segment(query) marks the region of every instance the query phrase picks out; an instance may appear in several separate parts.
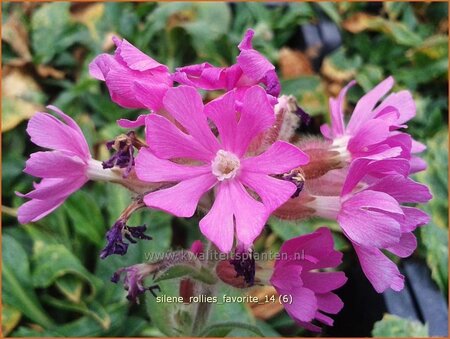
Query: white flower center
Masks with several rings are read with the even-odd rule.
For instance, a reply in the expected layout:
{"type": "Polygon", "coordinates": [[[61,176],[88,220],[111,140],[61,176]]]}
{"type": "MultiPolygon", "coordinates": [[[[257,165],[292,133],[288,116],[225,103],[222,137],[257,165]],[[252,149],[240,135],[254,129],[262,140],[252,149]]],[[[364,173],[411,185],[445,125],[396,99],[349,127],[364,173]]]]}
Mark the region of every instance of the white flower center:
{"type": "Polygon", "coordinates": [[[219,150],[211,164],[212,172],[217,178],[220,182],[226,179],[231,179],[235,177],[240,167],[240,161],[238,157],[232,153],[224,150],[219,150]]]}

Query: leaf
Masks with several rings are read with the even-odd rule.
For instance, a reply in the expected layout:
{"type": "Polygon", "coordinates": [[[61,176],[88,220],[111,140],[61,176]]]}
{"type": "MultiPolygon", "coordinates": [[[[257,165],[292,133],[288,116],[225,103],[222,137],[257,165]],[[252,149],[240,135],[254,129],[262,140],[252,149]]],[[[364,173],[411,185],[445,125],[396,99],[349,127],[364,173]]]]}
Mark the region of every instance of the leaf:
{"type": "Polygon", "coordinates": [[[79,190],[68,198],[63,206],[77,233],[81,235],[87,240],[95,244],[99,247],[103,245],[106,226],[97,202],[89,193],[79,190]]]}
{"type": "Polygon", "coordinates": [[[337,11],[336,4],[331,2],[316,2],[317,6],[318,6],[333,20],[336,24],[340,24],[341,20],[341,18],[339,12],[337,11]]]}
{"type": "Polygon", "coordinates": [[[73,21],[81,23],[87,27],[93,39],[99,44],[100,37],[96,27],[100,20],[103,18],[105,7],[104,3],[95,3],[88,6],[83,7],[78,11],[71,13],[71,17],[73,21]]]}
{"type": "MultiPolygon", "coordinates": [[[[145,297],[147,303],[145,303],[147,312],[150,317],[153,324],[165,335],[170,337],[179,336],[190,333],[192,322],[186,324],[183,320],[184,318],[176,317],[177,312],[190,311],[191,315],[195,310],[196,305],[194,303],[187,305],[177,303],[159,302],[148,292],[145,297]]],[[[161,295],[171,296],[172,297],[179,296],[179,282],[175,280],[168,280],[163,282],[159,285],[161,289],[161,295]]]]}
{"type": "MultiPolygon", "coordinates": [[[[250,309],[246,304],[237,302],[223,302],[220,297],[224,295],[231,296],[242,296],[242,290],[233,288],[227,285],[221,283],[216,286],[218,286],[216,295],[219,296],[218,302],[213,304],[210,316],[206,325],[206,328],[214,325],[223,323],[234,322],[238,319],[240,323],[245,323],[253,326],[257,325],[255,319],[251,313],[250,309]]],[[[240,329],[236,329],[236,331],[227,329],[223,328],[224,332],[226,331],[230,333],[224,333],[223,336],[236,336],[240,337],[244,336],[248,336],[249,333],[246,331],[243,336],[240,332],[240,329]],[[236,335],[232,335],[235,331],[236,335]]]]}
{"type": "Polygon", "coordinates": [[[174,265],[166,270],[159,276],[153,281],[156,283],[166,280],[180,278],[186,276],[188,276],[195,280],[198,280],[207,284],[213,284],[218,280],[210,271],[203,267],[199,268],[188,265],[174,265]]]}
{"type": "Polygon", "coordinates": [[[361,65],[362,61],[360,55],[355,55],[352,57],[348,57],[346,49],[342,47],[337,50],[330,55],[325,58],[321,70],[324,75],[334,81],[341,82],[346,82],[352,79],[356,75],[358,70],[361,65]]]}
{"type": "Polygon", "coordinates": [[[6,336],[17,326],[20,321],[22,315],[21,311],[16,308],[6,304],[3,304],[2,313],[2,333],[6,336]]]}
{"type": "Polygon", "coordinates": [[[433,35],[425,40],[419,45],[414,47],[407,52],[407,56],[411,58],[416,58],[420,55],[423,55],[430,59],[435,60],[449,57],[448,56],[448,36],[442,35],[433,35]]]}
{"type": "MultiPolygon", "coordinates": [[[[32,282],[35,287],[44,288],[51,286],[54,283],[60,278],[69,276],[73,279],[81,280],[89,286],[90,292],[90,296],[87,298],[91,298],[96,294],[98,289],[103,285],[103,282],[86,270],[86,268],[80,263],[79,259],[72,254],[64,245],[47,245],[35,251],[34,260],[34,270],[32,274],[32,282]]],[[[75,298],[70,293],[67,297],[68,299],[75,298]]],[[[62,287],[61,292],[65,293],[67,291],[62,287]]]]}
{"type": "Polygon", "coordinates": [[[28,258],[26,252],[18,242],[10,236],[4,235],[2,241],[2,246],[3,250],[2,255],[3,262],[2,269],[2,289],[3,303],[12,305],[23,313],[27,317],[33,321],[47,328],[53,325],[53,322],[42,307],[37,297],[31,284],[31,278],[28,258]]]}
{"type": "Polygon", "coordinates": [[[217,323],[209,326],[204,329],[200,334],[201,337],[215,337],[222,336],[224,331],[228,331],[227,333],[233,330],[238,329],[248,331],[258,335],[263,338],[264,336],[260,329],[256,326],[245,323],[237,322],[224,322],[222,323],[217,323]]]}
{"type": "Polygon", "coordinates": [[[375,337],[428,337],[428,326],[416,321],[408,319],[401,318],[395,315],[385,314],[381,320],[376,322],[372,331],[372,336],[375,337]]]}
{"type": "Polygon", "coordinates": [[[399,44],[407,46],[415,46],[421,44],[422,40],[420,36],[413,32],[404,24],[400,22],[391,21],[379,16],[370,15],[362,12],[359,12],[347,19],[342,24],[343,28],[353,33],[359,33],[366,30],[380,32],[385,34],[399,44]]]}
{"type": "Polygon", "coordinates": [[[448,144],[448,137],[447,130],[443,129],[435,137],[429,140],[427,144],[428,148],[425,155],[428,166],[427,170],[417,175],[419,181],[428,185],[433,195],[432,200],[422,208],[432,217],[430,223],[420,228],[420,234],[423,245],[426,250],[425,256],[428,265],[431,270],[433,279],[437,284],[443,293],[448,293],[448,190],[447,192],[448,182],[447,174],[448,168],[448,157],[447,150],[441,146],[448,144]]]}
{"type": "Polygon", "coordinates": [[[52,306],[62,310],[65,310],[79,313],[90,317],[98,323],[104,330],[108,330],[111,325],[111,319],[110,317],[102,305],[95,301],[88,304],[86,304],[83,302],[77,303],[73,303],[55,298],[50,296],[44,296],[45,301],[52,306]]]}
{"type": "Polygon", "coordinates": [[[3,25],[2,23],[2,40],[3,40],[10,44],[12,49],[17,53],[21,61],[25,63],[31,61],[31,54],[29,48],[28,33],[24,25],[18,17],[17,13],[13,13],[3,25]]]}
{"type": "Polygon", "coordinates": [[[32,45],[37,64],[48,63],[58,51],[64,50],[71,45],[63,38],[67,38],[66,34],[69,24],[70,19],[69,12],[70,3],[66,2],[61,2],[59,3],[48,3],[41,6],[34,12],[31,21],[32,45]]]}
{"type": "Polygon", "coordinates": [[[355,77],[357,82],[363,89],[366,92],[370,91],[376,85],[383,80],[383,70],[381,67],[374,65],[368,64],[361,67],[357,73],[355,77]]]}
{"type": "Polygon", "coordinates": [[[33,116],[36,111],[42,110],[43,106],[41,105],[43,102],[45,97],[39,86],[32,77],[23,71],[16,68],[14,68],[7,71],[5,71],[3,76],[2,97],[2,133],[13,129],[23,121],[28,119],[33,116]]]}

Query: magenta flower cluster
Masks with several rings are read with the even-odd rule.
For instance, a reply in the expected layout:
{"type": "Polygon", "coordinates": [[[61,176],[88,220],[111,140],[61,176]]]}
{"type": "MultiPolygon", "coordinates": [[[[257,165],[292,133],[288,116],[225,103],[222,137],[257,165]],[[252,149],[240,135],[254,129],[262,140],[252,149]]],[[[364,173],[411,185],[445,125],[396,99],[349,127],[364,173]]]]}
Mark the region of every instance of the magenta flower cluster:
{"type": "MultiPolygon", "coordinates": [[[[349,119],[344,116],[343,106],[346,93],[355,82],[348,84],[336,98],[330,98],[331,124],[322,126],[322,136],[294,137],[297,126],[310,120],[292,97],[280,96],[281,87],[274,66],[252,46],[254,31],[248,30],[238,47],[240,52],[234,65],[220,68],[207,63],[182,67],[171,73],[167,67],[148,56],[124,39],[114,38],[115,54],[100,54],[91,63],[89,69],[92,77],[105,82],[112,100],[121,107],[148,110],[134,120],[120,119],[117,124],[125,129],[145,127],[145,141],[140,141],[133,130],[110,142],[108,148],[117,152],[109,161],[101,162],[92,158],[82,131],[72,119],[54,107],[61,120],[47,113],[37,113],[30,121],[27,130],[34,144],[51,150],[31,154],[24,172],[42,179],[31,192],[20,196],[29,199],[18,210],[19,222],[26,223],[37,221],[59,207],[67,197],[92,179],[124,185],[134,193],[136,203],[123,213],[107,235],[107,244],[100,257],[105,258],[112,254],[124,255],[133,238],[152,239],[144,234],[145,226],[130,227],[126,225],[130,213],[142,207],[160,210],[179,217],[191,217],[197,212],[203,213],[198,225],[202,233],[222,253],[251,253],[253,245],[271,215],[285,219],[325,218],[337,222],[355,250],[365,275],[378,293],[390,288],[396,291],[403,289],[404,279],[397,267],[382,251],[387,251],[402,258],[412,255],[417,245],[413,231],[428,222],[429,217],[411,203],[424,203],[432,198],[427,187],[411,179],[410,175],[427,168],[419,154],[426,148],[406,132],[407,122],[415,116],[415,104],[409,91],[387,94],[393,87],[393,77],[387,78],[358,101],[349,119]],[[201,93],[221,91],[221,95],[207,103],[201,93]]],[[[334,291],[346,282],[345,273],[334,270],[342,262],[342,254],[335,250],[331,231],[323,226],[314,232],[285,241],[268,281],[281,295],[291,295],[294,301],[285,304],[286,312],[302,326],[313,331],[320,331],[317,322],[332,326],[333,321],[327,314],[337,314],[344,305],[334,291]]],[[[125,282],[131,300],[146,291],[143,280],[154,270],[143,264],[119,270],[113,280],[118,281],[121,273],[126,272],[125,282]]],[[[235,274],[244,276],[247,283],[252,284],[258,276],[254,261],[241,262],[234,259],[235,274]]]]}

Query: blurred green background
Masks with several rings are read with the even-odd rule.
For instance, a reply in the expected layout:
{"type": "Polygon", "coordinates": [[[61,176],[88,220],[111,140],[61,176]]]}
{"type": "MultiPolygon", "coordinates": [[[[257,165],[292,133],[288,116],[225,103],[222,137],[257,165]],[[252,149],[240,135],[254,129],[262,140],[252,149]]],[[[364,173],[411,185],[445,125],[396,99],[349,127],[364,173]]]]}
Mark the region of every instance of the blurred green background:
{"type": "MultiPolygon", "coordinates": [[[[171,68],[205,61],[222,66],[233,64],[238,51],[236,47],[248,27],[255,30],[254,46],[276,65],[282,82],[282,94],[294,94],[302,107],[319,121],[328,120],[328,96],[334,96],[350,79],[357,79],[359,86],[349,94],[348,112],[359,96],[390,74],[397,80],[395,90],[410,89],[417,103],[417,115],[407,131],[429,147],[424,155],[430,167],[416,178],[430,185],[434,198],[424,209],[432,215],[432,223],[417,231],[420,243],[415,255],[425,259],[439,288],[447,296],[448,272],[448,199],[447,184],[448,162],[448,3],[316,3],[291,3],[267,6],[263,3],[92,3],[3,3],[2,8],[2,236],[3,251],[2,292],[2,333],[8,336],[160,336],[171,333],[164,318],[167,308],[149,303],[129,305],[123,287],[109,282],[110,275],[120,267],[145,261],[144,252],[187,247],[200,236],[197,225],[198,217],[180,221],[160,212],[144,212],[132,218],[131,225],[146,223],[155,241],[142,241],[130,247],[127,255],[100,260],[98,255],[104,244],[105,232],[129,201],[129,194],[119,187],[90,183],[71,197],[56,212],[34,224],[18,225],[15,210],[24,201],[13,192],[28,192],[34,179],[21,173],[27,156],[38,149],[30,143],[25,131],[27,119],[48,104],[56,105],[76,119],[84,131],[95,157],[105,160],[109,156],[104,143],[122,132],[114,123],[119,117],[134,118],[138,112],[120,108],[111,101],[103,83],[91,78],[88,73],[88,64],[99,53],[113,51],[112,35],[123,37],[157,60],[171,68]],[[343,45],[326,57],[318,71],[312,67],[309,53],[296,49],[295,41],[301,24],[315,23],[324,18],[335,23],[341,30],[343,45]]],[[[291,319],[276,306],[257,309],[238,304],[228,304],[214,309],[211,320],[226,320],[250,324],[267,336],[297,336],[309,334],[296,327],[291,319]]],[[[270,220],[270,225],[255,246],[260,250],[279,247],[283,240],[315,229],[321,221],[290,223],[270,220]]],[[[377,324],[374,335],[426,336],[426,328],[419,324],[396,318],[388,318],[377,324]]],[[[257,335],[249,328],[235,326],[216,335],[243,336],[257,335]]],[[[342,235],[334,228],[337,248],[346,252],[350,248],[342,235]]]]}

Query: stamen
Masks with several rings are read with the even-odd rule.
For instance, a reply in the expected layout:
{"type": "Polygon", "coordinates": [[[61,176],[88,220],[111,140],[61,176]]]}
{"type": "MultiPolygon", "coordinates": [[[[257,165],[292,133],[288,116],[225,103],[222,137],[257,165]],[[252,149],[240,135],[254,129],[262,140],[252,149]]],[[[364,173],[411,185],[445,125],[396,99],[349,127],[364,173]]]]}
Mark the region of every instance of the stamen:
{"type": "Polygon", "coordinates": [[[236,272],[236,277],[243,277],[248,287],[253,286],[255,279],[255,273],[256,269],[255,260],[252,254],[252,251],[250,250],[247,251],[237,250],[233,259],[230,260],[230,263],[233,265],[236,272]]]}
{"type": "Polygon", "coordinates": [[[240,167],[240,161],[238,157],[232,153],[224,150],[219,150],[216,155],[211,165],[212,169],[212,173],[216,176],[219,181],[222,181],[226,179],[231,179],[235,177],[240,167]]]}
{"type": "Polygon", "coordinates": [[[106,145],[109,150],[115,150],[116,152],[111,158],[106,161],[102,163],[104,169],[111,168],[117,166],[121,168],[127,168],[123,174],[124,179],[130,174],[131,170],[134,165],[134,148],[138,149],[146,145],[137,138],[134,131],[130,131],[129,133],[120,135],[115,139],[107,142],[106,145]]]}
{"type": "Polygon", "coordinates": [[[295,184],[297,188],[293,195],[292,194],[291,198],[295,198],[299,196],[304,187],[305,182],[305,178],[303,174],[301,169],[293,169],[295,170],[291,170],[289,173],[283,174],[282,174],[280,178],[291,182],[295,184]]]}

